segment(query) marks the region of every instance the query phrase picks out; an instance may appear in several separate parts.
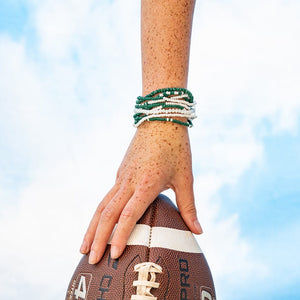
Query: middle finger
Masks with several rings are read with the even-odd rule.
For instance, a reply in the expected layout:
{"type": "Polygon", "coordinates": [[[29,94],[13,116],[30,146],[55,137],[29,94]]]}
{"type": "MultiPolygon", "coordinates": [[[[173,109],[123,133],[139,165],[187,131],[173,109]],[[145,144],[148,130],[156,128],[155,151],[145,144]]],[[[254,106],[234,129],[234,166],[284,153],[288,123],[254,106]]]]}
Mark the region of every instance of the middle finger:
{"type": "Polygon", "coordinates": [[[132,193],[131,189],[127,188],[121,188],[110,201],[102,212],[99,220],[94,239],[93,243],[91,247],[91,252],[89,258],[89,263],[94,264],[98,262],[102,257],[104,253],[109,239],[123,209],[126,204],[131,197],[132,193]]]}

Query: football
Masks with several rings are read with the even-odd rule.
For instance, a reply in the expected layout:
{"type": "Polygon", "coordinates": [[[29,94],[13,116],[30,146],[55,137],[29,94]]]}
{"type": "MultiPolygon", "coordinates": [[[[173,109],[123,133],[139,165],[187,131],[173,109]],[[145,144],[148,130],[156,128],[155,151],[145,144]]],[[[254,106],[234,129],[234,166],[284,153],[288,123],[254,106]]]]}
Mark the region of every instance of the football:
{"type": "Polygon", "coordinates": [[[127,243],[126,249],[119,259],[113,260],[110,256],[110,247],[109,243],[102,259],[97,265],[88,264],[88,255],[84,255],[78,265],[71,279],[66,295],[66,300],[165,300],[215,300],[216,298],[213,280],[208,264],[195,238],[184,222],[174,204],[165,195],[159,195],[146,211],[135,227],[127,243]]]}

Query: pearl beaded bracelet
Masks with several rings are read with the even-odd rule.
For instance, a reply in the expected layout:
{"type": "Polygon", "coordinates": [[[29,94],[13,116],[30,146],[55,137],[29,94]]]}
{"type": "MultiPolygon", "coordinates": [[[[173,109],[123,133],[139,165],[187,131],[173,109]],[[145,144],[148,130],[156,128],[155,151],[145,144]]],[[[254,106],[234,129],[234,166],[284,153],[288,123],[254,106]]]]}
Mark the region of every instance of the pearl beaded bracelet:
{"type": "Polygon", "coordinates": [[[164,121],[171,122],[183,125],[189,127],[193,127],[192,120],[196,118],[195,109],[196,104],[193,100],[193,96],[190,91],[184,88],[165,88],[163,89],[159,89],[152,92],[144,97],[141,96],[137,97],[134,113],[134,126],[137,127],[145,121],[164,121]],[[188,122],[184,122],[175,118],[186,118],[188,122]]]}

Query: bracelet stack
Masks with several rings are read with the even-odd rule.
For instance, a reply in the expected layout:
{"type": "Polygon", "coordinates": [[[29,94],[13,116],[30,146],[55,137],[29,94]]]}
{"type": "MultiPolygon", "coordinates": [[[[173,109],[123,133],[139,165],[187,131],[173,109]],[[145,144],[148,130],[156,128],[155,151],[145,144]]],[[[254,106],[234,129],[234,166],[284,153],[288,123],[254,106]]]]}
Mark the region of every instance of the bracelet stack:
{"type": "Polygon", "coordinates": [[[134,126],[137,127],[145,121],[166,121],[175,123],[189,127],[193,127],[192,120],[196,118],[195,109],[196,104],[193,100],[193,96],[190,91],[184,88],[166,88],[162,89],[159,89],[152,92],[144,97],[141,96],[137,97],[134,113],[134,126]],[[186,122],[176,119],[179,118],[184,118],[188,120],[186,122]]]}

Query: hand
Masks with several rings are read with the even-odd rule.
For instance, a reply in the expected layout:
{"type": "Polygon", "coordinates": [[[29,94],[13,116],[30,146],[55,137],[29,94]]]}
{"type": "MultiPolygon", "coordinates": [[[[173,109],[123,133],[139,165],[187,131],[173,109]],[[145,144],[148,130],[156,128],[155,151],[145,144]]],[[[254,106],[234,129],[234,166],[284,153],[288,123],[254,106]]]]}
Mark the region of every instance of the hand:
{"type": "Polygon", "coordinates": [[[118,223],[111,242],[111,258],[118,258],[124,250],[128,239],[136,223],[161,191],[171,188],[175,191],[177,205],[182,217],[191,231],[197,234],[203,233],[197,218],[193,190],[193,181],[191,157],[188,129],[184,126],[168,122],[144,122],[137,130],[118,171],[115,184],[98,206],[86,233],[80,250],[84,255],[90,251],[89,263],[95,264],[102,258],[108,242],[116,223],[118,223]]]}

